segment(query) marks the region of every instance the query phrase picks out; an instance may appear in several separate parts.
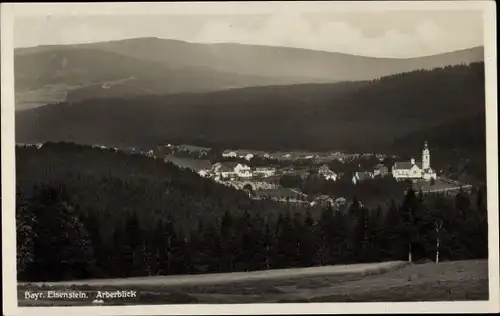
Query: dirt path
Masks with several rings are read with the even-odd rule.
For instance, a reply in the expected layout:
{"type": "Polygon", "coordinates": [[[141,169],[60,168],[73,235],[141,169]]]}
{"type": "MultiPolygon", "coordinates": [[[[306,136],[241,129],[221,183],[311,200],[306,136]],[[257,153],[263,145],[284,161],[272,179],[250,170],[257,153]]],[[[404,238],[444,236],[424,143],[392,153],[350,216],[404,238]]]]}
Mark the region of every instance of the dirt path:
{"type": "MultiPolygon", "coordinates": [[[[59,282],[41,282],[31,283],[31,285],[64,286],[78,285],[101,286],[120,286],[161,285],[167,286],[172,285],[191,285],[218,284],[240,282],[264,280],[271,280],[336,275],[349,274],[353,273],[368,274],[378,273],[395,270],[405,266],[408,262],[397,261],[389,262],[363,264],[343,265],[306,268],[271,270],[248,272],[240,272],[215,274],[193,275],[160,276],[129,278],[113,279],[97,279],[59,282]]],[[[22,282],[18,285],[25,285],[22,282]]]]}

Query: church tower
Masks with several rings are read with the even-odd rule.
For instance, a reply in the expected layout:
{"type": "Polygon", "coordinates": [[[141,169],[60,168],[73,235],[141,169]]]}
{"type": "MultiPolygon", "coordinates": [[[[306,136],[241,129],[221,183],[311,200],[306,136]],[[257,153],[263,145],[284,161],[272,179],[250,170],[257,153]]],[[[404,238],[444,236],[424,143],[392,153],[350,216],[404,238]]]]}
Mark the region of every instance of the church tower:
{"type": "Polygon", "coordinates": [[[428,148],[428,144],[427,141],[425,141],[424,148],[422,152],[422,167],[424,170],[430,168],[430,152],[428,148]]]}

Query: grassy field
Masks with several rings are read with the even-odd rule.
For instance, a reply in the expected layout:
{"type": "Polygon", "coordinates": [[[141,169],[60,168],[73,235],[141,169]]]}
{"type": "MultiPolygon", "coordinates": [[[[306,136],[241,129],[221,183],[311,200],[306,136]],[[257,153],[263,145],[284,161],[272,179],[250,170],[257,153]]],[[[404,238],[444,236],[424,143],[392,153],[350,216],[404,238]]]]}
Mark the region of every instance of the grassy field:
{"type": "Polygon", "coordinates": [[[157,277],[111,280],[103,282],[75,282],[43,284],[18,284],[19,306],[91,305],[97,291],[136,290],[137,298],[103,300],[103,305],[150,304],[177,304],[200,303],[204,304],[257,303],[337,302],[376,302],[421,301],[488,300],[488,267],[487,260],[468,261],[418,264],[401,263],[343,266],[342,268],[328,267],[314,268],[301,273],[302,269],[277,270],[278,274],[267,271],[254,274],[247,278],[243,277],[244,273],[236,274],[224,274],[228,277],[221,279],[222,274],[197,277],[201,280],[196,283],[196,276],[157,277]],[[85,300],[51,300],[47,299],[35,300],[24,299],[26,291],[45,293],[50,290],[59,291],[85,291],[92,298],[85,300]]]}

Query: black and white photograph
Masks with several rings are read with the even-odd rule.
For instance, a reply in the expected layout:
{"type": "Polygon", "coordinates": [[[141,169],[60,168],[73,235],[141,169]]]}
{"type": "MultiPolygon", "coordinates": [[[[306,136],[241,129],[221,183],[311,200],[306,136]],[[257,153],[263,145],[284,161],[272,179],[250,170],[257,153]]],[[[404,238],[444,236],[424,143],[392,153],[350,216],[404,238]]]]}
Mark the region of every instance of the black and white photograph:
{"type": "Polygon", "coordinates": [[[10,295],[3,314],[99,315],[180,314],[310,313],[381,312],[449,311],[498,312],[498,180],[495,5],[494,1],[448,1],[284,2],[228,2],[2,4],[2,223],[4,292],[10,295]]]}

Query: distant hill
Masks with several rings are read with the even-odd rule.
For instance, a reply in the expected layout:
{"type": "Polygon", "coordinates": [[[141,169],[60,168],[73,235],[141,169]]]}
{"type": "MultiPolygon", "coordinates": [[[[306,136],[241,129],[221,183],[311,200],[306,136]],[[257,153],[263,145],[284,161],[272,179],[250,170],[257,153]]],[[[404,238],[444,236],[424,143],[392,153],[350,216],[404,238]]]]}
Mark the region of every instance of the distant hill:
{"type": "Polygon", "coordinates": [[[231,73],[225,73],[199,67],[173,68],[157,62],[139,59],[111,52],[88,48],[67,48],[63,47],[44,51],[34,54],[21,54],[16,56],[15,63],[15,83],[17,95],[17,109],[25,109],[59,101],[77,101],[89,98],[106,97],[121,97],[143,95],[162,95],[172,93],[210,91],[238,87],[267,85],[285,83],[287,79],[269,78],[261,76],[248,76],[231,73]]]}
{"type": "Polygon", "coordinates": [[[485,60],[483,48],[479,47],[427,57],[403,59],[387,58],[377,58],[293,48],[234,44],[203,44],[153,38],[139,38],[126,40],[62,46],[58,45],[15,49],[17,110],[43,105],[45,101],[54,102],[64,101],[68,98],[73,101],[91,98],[116,97],[135,95],[153,95],[175,93],[212,91],[243,87],[370,80],[384,76],[421,69],[430,69],[449,65],[466,64],[485,60]]]}
{"type": "MultiPolygon", "coordinates": [[[[442,137],[441,142],[452,144],[457,136],[474,142],[481,135],[476,132],[484,123],[485,102],[484,89],[484,62],[475,64],[441,68],[429,71],[422,70],[394,75],[371,81],[324,84],[314,84],[247,88],[206,93],[91,100],[75,103],[59,103],[16,113],[16,137],[18,142],[58,141],[125,146],[154,146],[167,143],[187,143],[210,147],[249,148],[268,150],[287,149],[327,150],[338,149],[362,151],[386,149],[391,151],[395,138],[401,138],[425,130],[442,137]],[[447,124],[460,127],[460,134],[456,129],[446,137],[438,127],[447,124]],[[477,116],[472,129],[456,122],[477,116]]],[[[420,147],[421,137],[408,139],[407,145],[420,147]]],[[[472,146],[480,147],[481,139],[472,146]]]]}

